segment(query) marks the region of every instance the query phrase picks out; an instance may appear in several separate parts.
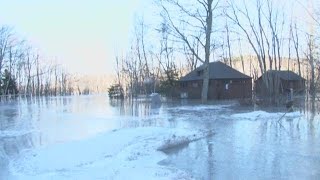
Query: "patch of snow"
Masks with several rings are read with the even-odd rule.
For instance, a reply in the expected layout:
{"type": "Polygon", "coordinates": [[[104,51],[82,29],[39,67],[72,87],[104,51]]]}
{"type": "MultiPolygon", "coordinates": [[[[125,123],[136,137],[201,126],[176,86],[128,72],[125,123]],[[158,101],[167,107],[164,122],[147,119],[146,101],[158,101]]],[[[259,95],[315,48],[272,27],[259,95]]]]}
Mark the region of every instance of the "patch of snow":
{"type": "Polygon", "coordinates": [[[212,131],[206,132],[198,130],[150,127],[115,130],[111,132],[101,134],[95,137],[84,140],[47,146],[42,148],[25,150],[10,163],[10,169],[13,175],[19,179],[113,179],[192,179],[191,175],[176,168],[161,166],[156,163],[166,158],[165,154],[159,150],[170,148],[206,137],[212,135],[212,131]]]}
{"type": "Polygon", "coordinates": [[[297,112],[299,111],[284,113],[286,112],[274,112],[258,111],[251,111],[253,112],[243,113],[239,113],[231,115],[232,118],[243,119],[248,120],[252,120],[252,121],[260,119],[275,119],[277,120],[283,116],[289,118],[295,118],[300,117],[302,116],[300,112],[297,112]]]}
{"type": "Polygon", "coordinates": [[[182,111],[180,110],[189,111],[199,111],[216,110],[222,110],[230,107],[236,105],[234,104],[230,104],[226,105],[204,105],[188,106],[181,106],[172,108],[168,108],[173,110],[176,111],[182,111]]]}

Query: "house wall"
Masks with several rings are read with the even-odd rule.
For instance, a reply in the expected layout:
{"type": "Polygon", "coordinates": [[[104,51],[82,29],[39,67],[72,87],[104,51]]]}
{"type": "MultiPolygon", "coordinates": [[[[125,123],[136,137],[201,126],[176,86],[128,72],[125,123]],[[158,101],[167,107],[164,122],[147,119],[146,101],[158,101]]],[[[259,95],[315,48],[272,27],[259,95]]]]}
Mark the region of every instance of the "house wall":
{"type": "Polygon", "coordinates": [[[180,84],[180,88],[179,92],[182,93],[187,93],[188,97],[188,99],[199,99],[201,98],[202,86],[202,81],[189,81],[187,82],[181,82],[180,84]]]}
{"type": "MultiPolygon", "coordinates": [[[[303,79],[302,81],[296,80],[283,80],[279,81],[281,82],[279,89],[280,93],[285,93],[287,89],[293,88],[294,93],[302,92],[305,88],[305,82],[303,79]]],[[[262,79],[263,78],[259,78],[255,83],[255,90],[257,94],[257,95],[264,96],[268,95],[268,90],[265,84],[262,79]]]]}
{"type": "MultiPolygon", "coordinates": [[[[251,79],[239,79],[241,80],[235,79],[223,79],[219,80],[210,80],[209,85],[208,95],[208,99],[234,99],[247,98],[251,98],[252,94],[252,83],[251,79]]],[[[198,80],[200,81],[195,81],[181,82],[180,87],[180,92],[183,93],[187,93],[189,99],[201,99],[202,85],[202,80],[198,80]]]]}
{"type": "Polygon", "coordinates": [[[304,90],[305,88],[305,83],[304,79],[303,81],[286,81],[282,80],[281,82],[282,82],[283,91],[284,90],[292,88],[294,91],[295,92],[299,92],[304,90]]]}

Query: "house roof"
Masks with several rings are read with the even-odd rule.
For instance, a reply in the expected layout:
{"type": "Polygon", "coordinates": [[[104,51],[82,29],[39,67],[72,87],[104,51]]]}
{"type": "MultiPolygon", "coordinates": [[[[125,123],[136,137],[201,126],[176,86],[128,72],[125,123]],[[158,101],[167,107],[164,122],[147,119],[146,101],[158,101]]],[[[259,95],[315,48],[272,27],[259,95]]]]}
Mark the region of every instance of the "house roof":
{"type": "MultiPolygon", "coordinates": [[[[215,61],[217,62],[211,62],[209,65],[209,78],[212,79],[251,79],[251,77],[244,74],[219,61],[215,61]]],[[[203,66],[201,66],[192,71],[185,76],[180,79],[180,81],[185,81],[202,80],[203,78],[203,72],[202,74],[199,72],[203,71],[203,66]]]]}
{"type": "MultiPolygon", "coordinates": [[[[285,80],[297,81],[302,80],[306,80],[297,74],[291,71],[282,71],[274,70],[270,70],[268,71],[264,74],[263,75],[269,74],[278,76],[280,79],[285,80]]],[[[259,78],[260,79],[262,76],[259,78]]]]}

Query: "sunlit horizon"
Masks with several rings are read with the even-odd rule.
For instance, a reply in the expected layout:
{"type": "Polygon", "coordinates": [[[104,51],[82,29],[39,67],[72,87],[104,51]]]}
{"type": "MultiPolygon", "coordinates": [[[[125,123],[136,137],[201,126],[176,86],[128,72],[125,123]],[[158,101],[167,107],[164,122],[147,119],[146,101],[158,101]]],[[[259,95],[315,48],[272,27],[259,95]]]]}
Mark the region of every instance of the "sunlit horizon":
{"type": "Polygon", "coordinates": [[[48,1],[33,0],[29,1],[0,1],[2,5],[3,9],[0,13],[0,24],[11,26],[16,34],[24,39],[35,49],[40,52],[41,56],[47,61],[55,61],[62,65],[71,73],[89,74],[92,75],[110,74],[114,73],[114,63],[115,53],[123,51],[127,48],[129,43],[135,16],[137,16],[146,3],[141,0],[127,1],[104,1],[98,0],[91,2],[82,0],[78,1],[73,0],[69,1],[57,0],[59,1],[48,1]]]}

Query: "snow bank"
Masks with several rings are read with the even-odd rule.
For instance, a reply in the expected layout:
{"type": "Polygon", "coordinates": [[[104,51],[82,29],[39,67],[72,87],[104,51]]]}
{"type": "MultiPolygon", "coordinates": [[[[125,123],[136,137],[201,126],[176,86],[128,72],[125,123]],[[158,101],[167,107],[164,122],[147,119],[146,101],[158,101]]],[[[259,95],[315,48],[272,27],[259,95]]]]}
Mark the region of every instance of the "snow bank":
{"type": "Polygon", "coordinates": [[[222,110],[230,107],[236,105],[234,104],[227,104],[225,105],[196,105],[192,106],[192,105],[185,106],[181,106],[172,108],[168,108],[168,109],[176,111],[182,111],[180,110],[187,111],[199,111],[216,110],[222,110]]]}
{"type": "Polygon", "coordinates": [[[200,139],[212,134],[211,130],[208,132],[185,129],[178,129],[147,127],[142,128],[117,130],[107,133],[101,134],[93,138],[45,147],[37,149],[29,150],[24,151],[15,159],[10,163],[10,170],[17,179],[111,179],[192,179],[192,177],[187,173],[174,168],[162,166],[156,163],[166,158],[165,154],[159,150],[163,150],[167,148],[172,148],[176,146],[200,139]]]}
{"type": "Polygon", "coordinates": [[[275,119],[277,120],[283,116],[289,118],[294,118],[301,117],[302,115],[301,113],[297,111],[295,112],[283,113],[285,112],[274,112],[274,113],[262,111],[254,111],[252,112],[244,113],[240,113],[231,115],[232,118],[242,119],[249,120],[267,119],[275,119]]]}

